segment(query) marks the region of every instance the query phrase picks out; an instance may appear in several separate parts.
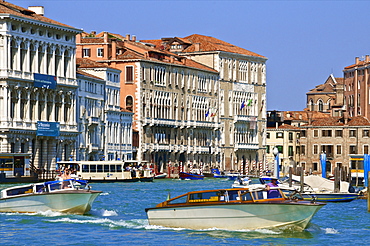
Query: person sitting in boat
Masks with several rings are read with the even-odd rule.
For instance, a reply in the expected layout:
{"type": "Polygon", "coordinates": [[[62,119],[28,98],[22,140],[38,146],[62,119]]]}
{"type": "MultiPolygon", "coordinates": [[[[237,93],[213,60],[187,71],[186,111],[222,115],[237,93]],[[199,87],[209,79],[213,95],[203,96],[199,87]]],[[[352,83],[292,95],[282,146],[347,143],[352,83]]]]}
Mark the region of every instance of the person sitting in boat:
{"type": "Polygon", "coordinates": [[[63,181],[62,184],[62,189],[64,189],[68,188],[69,182],[70,181],[64,181],[70,179],[71,179],[71,173],[69,169],[67,167],[64,171],[63,175],[62,176],[63,181]]]}
{"type": "Polygon", "coordinates": [[[275,177],[271,177],[271,182],[267,184],[266,185],[266,190],[268,191],[267,198],[276,198],[280,197],[280,193],[278,189],[270,189],[274,187],[279,187],[278,184],[278,179],[275,177]]]}

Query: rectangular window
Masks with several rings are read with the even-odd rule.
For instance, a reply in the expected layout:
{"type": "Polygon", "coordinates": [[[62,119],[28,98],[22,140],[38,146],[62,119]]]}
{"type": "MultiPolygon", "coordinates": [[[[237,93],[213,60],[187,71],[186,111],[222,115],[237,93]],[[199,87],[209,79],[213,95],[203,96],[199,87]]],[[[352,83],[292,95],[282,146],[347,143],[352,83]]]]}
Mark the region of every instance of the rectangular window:
{"type": "Polygon", "coordinates": [[[318,130],[314,130],[314,137],[318,137],[318,130]]]}
{"type": "Polygon", "coordinates": [[[335,137],[343,137],[343,131],[341,130],[335,130],[335,137]]]}
{"type": "Polygon", "coordinates": [[[292,141],[293,141],[293,133],[291,132],[289,132],[289,140],[292,141]]]}
{"type": "Polygon", "coordinates": [[[269,154],[270,152],[270,146],[268,144],[266,147],[266,153],[269,154]]]}
{"type": "Polygon", "coordinates": [[[304,155],[305,155],[305,145],[302,145],[301,148],[301,154],[304,155]]]}
{"type": "Polygon", "coordinates": [[[98,48],[97,51],[97,57],[103,57],[104,55],[104,49],[102,48],[98,48]]]}
{"type": "Polygon", "coordinates": [[[356,154],[356,146],[354,145],[352,146],[350,146],[349,149],[349,154],[356,154]]]}
{"type": "Polygon", "coordinates": [[[349,132],[349,136],[352,137],[356,137],[356,130],[350,130],[349,132]]]}
{"type": "Polygon", "coordinates": [[[88,48],[84,48],[83,51],[83,57],[90,57],[91,55],[90,49],[88,48]]]}
{"type": "Polygon", "coordinates": [[[276,138],[283,138],[283,132],[277,132],[276,134],[276,138]]]}
{"type": "Polygon", "coordinates": [[[268,131],[266,134],[266,138],[269,139],[270,139],[270,133],[268,131]]]}
{"type": "Polygon", "coordinates": [[[364,154],[369,154],[369,146],[368,145],[364,145],[364,154]]]}
{"type": "Polygon", "coordinates": [[[314,145],[313,148],[313,154],[318,154],[318,145],[314,145]]]}
{"type": "Polygon", "coordinates": [[[126,83],[129,82],[133,82],[133,67],[131,66],[126,66],[126,71],[125,69],[126,73],[126,83]]]}
{"type": "Polygon", "coordinates": [[[322,137],[331,137],[332,135],[332,130],[322,130],[322,137]]]}
{"type": "Polygon", "coordinates": [[[341,145],[337,145],[336,150],[337,148],[336,152],[338,152],[335,154],[340,155],[342,154],[342,146],[341,145]]]}
{"type": "Polygon", "coordinates": [[[301,137],[306,137],[306,130],[302,130],[301,133],[301,137]]]}
{"type": "Polygon", "coordinates": [[[288,154],[289,156],[293,156],[294,155],[293,146],[288,146],[288,154]]]}
{"type": "Polygon", "coordinates": [[[363,137],[369,137],[369,130],[365,130],[367,129],[363,130],[363,137]]]}

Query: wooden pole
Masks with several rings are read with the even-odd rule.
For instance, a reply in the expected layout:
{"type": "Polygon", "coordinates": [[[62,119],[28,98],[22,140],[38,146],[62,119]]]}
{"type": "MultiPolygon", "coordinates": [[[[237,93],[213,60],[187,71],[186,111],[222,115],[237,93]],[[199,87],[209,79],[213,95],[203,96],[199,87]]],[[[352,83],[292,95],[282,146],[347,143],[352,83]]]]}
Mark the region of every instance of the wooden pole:
{"type": "Polygon", "coordinates": [[[291,167],[289,167],[289,187],[292,187],[292,174],[293,168],[291,167]]]}
{"type": "Polygon", "coordinates": [[[300,192],[303,192],[304,190],[304,174],[303,170],[301,170],[300,177],[300,192]]]}

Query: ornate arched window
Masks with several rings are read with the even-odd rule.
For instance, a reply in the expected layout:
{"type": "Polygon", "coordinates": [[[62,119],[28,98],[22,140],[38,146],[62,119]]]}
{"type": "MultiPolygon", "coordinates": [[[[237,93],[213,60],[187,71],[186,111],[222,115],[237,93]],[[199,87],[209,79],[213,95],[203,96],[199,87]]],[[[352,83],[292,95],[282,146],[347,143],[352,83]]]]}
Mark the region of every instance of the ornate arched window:
{"type": "Polygon", "coordinates": [[[318,110],[319,112],[323,112],[323,102],[320,98],[320,100],[318,100],[318,110]]]}

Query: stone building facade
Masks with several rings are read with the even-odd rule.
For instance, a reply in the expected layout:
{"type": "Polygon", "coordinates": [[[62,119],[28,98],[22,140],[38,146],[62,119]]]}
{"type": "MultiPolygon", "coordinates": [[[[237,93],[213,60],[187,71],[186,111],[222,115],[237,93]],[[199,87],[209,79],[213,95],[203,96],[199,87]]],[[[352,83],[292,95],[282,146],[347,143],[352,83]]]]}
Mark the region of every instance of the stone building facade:
{"type": "Polygon", "coordinates": [[[78,65],[77,77],[79,86],[78,93],[78,104],[77,115],[80,134],[78,144],[78,153],[75,159],[84,161],[89,160],[93,161],[104,160],[132,160],[132,112],[121,110],[120,105],[120,70],[112,68],[100,63],[84,58],[77,58],[77,67],[78,65]]]}
{"type": "Polygon", "coordinates": [[[174,165],[211,167],[219,165],[220,159],[220,130],[219,115],[215,111],[219,106],[219,84],[217,71],[194,61],[167,51],[157,49],[151,44],[137,41],[135,37],[125,36],[105,32],[99,34],[93,33],[84,33],[77,38],[77,56],[91,59],[122,71],[120,82],[121,86],[121,107],[134,114],[133,129],[139,132],[139,146],[133,154],[135,159],[142,161],[147,161],[161,169],[174,165]]]}
{"type": "Polygon", "coordinates": [[[75,35],[81,32],[77,29],[44,17],[42,7],[35,9],[36,13],[30,9],[25,9],[3,1],[0,7],[0,100],[0,152],[13,153],[33,153],[32,161],[35,166],[44,169],[52,169],[57,158],[65,160],[69,159],[71,155],[75,155],[75,149],[78,132],[76,114],[76,94],[77,88],[75,56],[75,35]],[[56,136],[37,136],[38,122],[57,123],[60,127],[60,134],[56,136]]]}
{"type": "Polygon", "coordinates": [[[221,132],[220,146],[222,151],[221,160],[223,170],[241,170],[246,173],[253,174],[257,174],[257,170],[265,168],[261,166],[265,163],[266,127],[266,64],[267,58],[263,56],[228,43],[213,37],[195,34],[182,38],[177,37],[169,38],[163,38],[160,40],[148,40],[142,41],[154,44],[157,48],[175,53],[188,58],[212,68],[219,72],[219,81],[220,85],[218,103],[219,107],[214,109],[220,117],[220,121],[222,125],[221,132]]]}
{"type": "Polygon", "coordinates": [[[370,136],[370,123],[368,119],[362,116],[348,117],[346,112],[343,117],[333,117],[312,119],[310,115],[309,122],[305,125],[301,126],[300,147],[301,147],[300,164],[307,172],[309,171],[321,173],[320,160],[320,153],[326,153],[327,159],[327,173],[333,173],[335,167],[345,168],[348,170],[350,163],[350,155],[359,154],[369,154],[370,136]]]}

